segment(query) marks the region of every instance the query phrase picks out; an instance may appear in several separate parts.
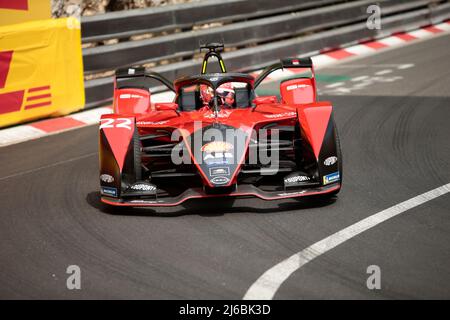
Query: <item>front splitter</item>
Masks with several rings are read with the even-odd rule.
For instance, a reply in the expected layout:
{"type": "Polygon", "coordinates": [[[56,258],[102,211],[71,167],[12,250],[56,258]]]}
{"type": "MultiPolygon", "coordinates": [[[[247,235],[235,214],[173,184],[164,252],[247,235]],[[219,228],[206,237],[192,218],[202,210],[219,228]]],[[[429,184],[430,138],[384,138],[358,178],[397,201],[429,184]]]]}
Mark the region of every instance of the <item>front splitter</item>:
{"type": "Polygon", "coordinates": [[[304,197],[330,193],[338,191],[341,187],[340,183],[335,183],[330,185],[298,190],[294,190],[270,192],[264,191],[252,185],[239,185],[236,190],[232,192],[224,194],[206,194],[203,189],[199,188],[188,189],[177,197],[163,197],[152,200],[148,199],[131,199],[115,198],[104,196],[100,197],[102,202],[110,205],[117,206],[146,207],[161,207],[176,206],[190,199],[209,198],[234,197],[256,197],[265,200],[277,200],[282,199],[304,197]]]}

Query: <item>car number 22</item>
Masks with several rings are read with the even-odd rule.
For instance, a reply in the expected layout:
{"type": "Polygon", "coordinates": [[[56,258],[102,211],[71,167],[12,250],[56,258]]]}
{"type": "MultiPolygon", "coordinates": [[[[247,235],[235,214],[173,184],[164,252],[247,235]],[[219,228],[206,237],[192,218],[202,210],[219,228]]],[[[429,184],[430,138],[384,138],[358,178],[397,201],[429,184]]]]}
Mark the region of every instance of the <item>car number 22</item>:
{"type": "Polygon", "coordinates": [[[107,118],[106,119],[102,119],[100,120],[101,122],[99,129],[110,128],[115,128],[113,127],[120,128],[124,128],[130,130],[131,130],[131,123],[132,123],[131,119],[127,118],[119,118],[115,119],[107,118]]]}

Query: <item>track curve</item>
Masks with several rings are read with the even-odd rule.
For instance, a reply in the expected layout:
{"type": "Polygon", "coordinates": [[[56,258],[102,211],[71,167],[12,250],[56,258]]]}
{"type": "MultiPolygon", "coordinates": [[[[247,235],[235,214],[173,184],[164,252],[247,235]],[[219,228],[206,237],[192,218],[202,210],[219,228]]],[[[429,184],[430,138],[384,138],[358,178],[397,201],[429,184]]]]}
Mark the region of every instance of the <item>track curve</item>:
{"type": "MultiPolygon", "coordinates": [[[[241,299],[249,286],[266,270],[292,254],[365,217],[431,189],[450,182],[450,125],[450,95],[448,88],[450,77],[449,34],[376,55],[351,61],[317,71],[321,74],[349,76],[344,90],[328,89],[326,82],[320,84],[322,98],[333,101],[345,162],[345,183],[340,195],[327,203],[295,200],[270,202],[236,199],[190,201],[183,206],[155,211],[150,209],[110,209],[99,202],[98,188],[97,128],[93,126],[3,148],[0,157],[0,200],[2,215],[0,226],[0,255],[1,259],[0,298],[133,298],[241,299]],[[66,267],[73,264],[80,266],[82,273],[82,290],[66,289],[66,267]],[[352,78],[369,75],[370,85],[352,89],[352,78]],[[377,71],[391,69],[390,76],[376,76],[377,71]],[[397,67],[408,63],[415,66],[407,69],[397,67]]],[[[450,230],[450,197],[446,195],[379,226],[338,247],[292,275],[276,294],[275,298],[450,298],[450,230]],[[380,265],[383,275],[383,290],[371,291],[366,288],[366,267],[372,264],[380,265]]]]}

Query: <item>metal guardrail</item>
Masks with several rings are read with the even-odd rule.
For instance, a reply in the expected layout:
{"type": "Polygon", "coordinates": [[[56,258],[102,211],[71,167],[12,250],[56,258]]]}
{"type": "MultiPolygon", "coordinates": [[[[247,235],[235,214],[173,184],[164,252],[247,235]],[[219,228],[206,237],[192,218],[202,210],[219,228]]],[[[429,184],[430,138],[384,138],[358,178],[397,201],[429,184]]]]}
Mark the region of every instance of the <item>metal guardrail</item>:
{"type": "Polygon", "coordinates": [[[193,31],[176,33],[169,35],[138,41],[125,42],[106,46],[100,46],[83,50],[85,71],[89,72],[106,70],[135,63],[144,63],[158,60],[192,56],[193,52],[198,51],[199,43],[204,43],[221,40],[229,47],[233,47],[281,39],[285,37],[311,32],[362,20],[367,16],[365,9],[373,0],[362,0],[358,1],[334,5],[332,11],[326,7],[293,13],[289,13],[265,18],[234,23],[222,27],[193,31]]]}
{"type": "Polygon", "coordinates": [[[195,25],[199,25],[214,22],[226,22],[244,20],[270,15],[296,11],[329,4],[335,4],[346,0],[275,0],[211,0],[207,1],[181,4],[176,6],[157,7],[116,12],[85,17],[82,18],[83,28],[82,32],[83,42],[91,42],[117,38],[124,38],[145,33],[169,31],[180,29],[190,28],[195,25]]]}
{"type": "MultiPolygon", "coordinates": [[[[130,41],[107,46],[85,49],[84,54],[85,71],[90,72],[97,70],[113,69],[120,66],[133,65],[144,62],[179,57],[191,58],[198,48],[198,41],[223,40],[229,46],[244,46],[256,42],[254,47],[244,48],[222,54],[229,70],[252,70],[265,66],[283,56],[297,55],[302,52],[308,55],[323,48],[330,48],[367,38],[373,38],[410,29],[446,19],[450,16],[450,4],[446,1],[439,1],[432,6],[429,0],[408,1],[404,0],[384,0],[376,1],[381,5],[383,18],[381,30],[370,30],[366,28],[367,6],[375,2],[366,0],[356,0],[330,5],[332,1],[327,1],[328,5],[286,14],[286,13],[233,23],[221,27],[195,31],[182,32],[140,41],[130,41]]],[[[86,108],[92,107],[111,101],[112,89],[112,77],[86,81],[86,108]]],[[[184,75],[198,72],[201,61],[190,59],[152,68],[155,72],[160,72],[171,80],[184,75]]],[[[293,1],[283,0],[286,5],[292,5],[293,1]]],[[[268,12],[261,5],[258,12],[268,12]]],[[[223,12],[222,17],[231,17],[229,13],[223,12]]],[[[280,7],[277,12],[284,12],[280,7]]],[[[230,2],[247,2],[242,0],[230,2]]],[[[263,0],[264,3],[273,2],[263,0]]]]}

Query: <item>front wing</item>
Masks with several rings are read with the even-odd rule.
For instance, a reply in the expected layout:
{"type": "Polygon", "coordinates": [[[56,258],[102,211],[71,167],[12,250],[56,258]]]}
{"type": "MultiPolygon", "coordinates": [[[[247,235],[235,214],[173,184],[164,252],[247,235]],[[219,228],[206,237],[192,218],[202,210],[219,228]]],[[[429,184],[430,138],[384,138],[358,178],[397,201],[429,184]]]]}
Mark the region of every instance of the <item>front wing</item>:
{"type": "Polygon", "coordinates": [[[190,199],[221,197],[256,197],[265,200],[276,200],[280,199],[304,197],[332,193],[338,191],[341,187],[340,183],[335,183],[329,185],[303,189],[301,190],[273,191],[272,192],[264,191],[252,185],[241,185],[237,187],[237,190],[224,194],[208,194],[201,188],[192,188],[175,197],[165,197],[150,199],[132,199],[116,198],[105,196],[101,196],[101,201],[107,204],[117,206],[148,207],[157,207],[176,206],[190,199]]]}

